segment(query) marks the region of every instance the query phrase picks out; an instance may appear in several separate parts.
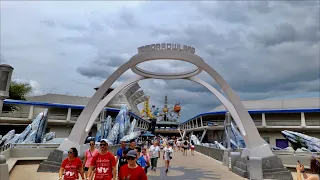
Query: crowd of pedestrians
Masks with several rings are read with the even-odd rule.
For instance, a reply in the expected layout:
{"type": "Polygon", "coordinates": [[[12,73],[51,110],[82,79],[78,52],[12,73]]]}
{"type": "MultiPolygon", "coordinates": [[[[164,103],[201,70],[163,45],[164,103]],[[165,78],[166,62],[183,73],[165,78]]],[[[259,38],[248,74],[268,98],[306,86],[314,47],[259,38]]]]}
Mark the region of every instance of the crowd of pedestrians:
{"type": "Polygon", "coordinates": [[[191,154],[194,155],[194,145],[193,141],[189,142],[188,139],[183,140],[173,137],[159,137],[149,138],[143,141],[140,138],[136,143],[136,140],[130,140],[128,149],[126,146],[126,142],[121,142],[120,148],[116,151],[116,156],[108,150],[108,143],[104,140],[100,140],[100,150],[96,149],[94,139],[89,141],[90,148],[85,152],[83,162],[78,156],[78,152],[76,148],[71,148],[68,152],[68,157],[63,160],[59,173],[59,179],[70,180],[75,180],[81,178],[85,180],[146,180],[148,179],[147,175],[149,167],[151,171],[157,171],[158,160],[161,156],[165,163],[165,172],[168,173],[171,161],[173,158],[173,152],[178,152],[182,151],[183,155],[187,155],[187,151],[191,148],[191,154]]]}

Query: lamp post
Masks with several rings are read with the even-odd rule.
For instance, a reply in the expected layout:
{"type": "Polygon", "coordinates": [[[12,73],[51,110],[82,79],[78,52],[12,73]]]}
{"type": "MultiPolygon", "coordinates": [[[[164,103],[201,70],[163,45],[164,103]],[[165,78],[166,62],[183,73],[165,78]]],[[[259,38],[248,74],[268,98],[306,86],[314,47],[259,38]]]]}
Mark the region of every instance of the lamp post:
{"type": "Polygon", "coordinates": [[[0,64],[0,118],[1,118],[3,106],[3,100],[9,97],[9,90],[11,82],[11,78],[12,74],[14,68],[9,65],[5,64],[0,64]]]}

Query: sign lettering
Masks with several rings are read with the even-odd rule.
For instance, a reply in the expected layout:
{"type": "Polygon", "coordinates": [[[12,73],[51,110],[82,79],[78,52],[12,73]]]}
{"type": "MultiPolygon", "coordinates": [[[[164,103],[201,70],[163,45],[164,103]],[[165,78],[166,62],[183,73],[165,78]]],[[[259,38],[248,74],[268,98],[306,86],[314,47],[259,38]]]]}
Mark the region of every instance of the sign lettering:
{"type": "Polygon", "coordinates": [[[190,46],[177,44],[165,43],[156,43],[158,44],[154,44],[142,46],[138,48],[138,54],[150,51],[164,50],[181,51],[189,52],[190,53],[195,54],[195,48],[190,46]]]}

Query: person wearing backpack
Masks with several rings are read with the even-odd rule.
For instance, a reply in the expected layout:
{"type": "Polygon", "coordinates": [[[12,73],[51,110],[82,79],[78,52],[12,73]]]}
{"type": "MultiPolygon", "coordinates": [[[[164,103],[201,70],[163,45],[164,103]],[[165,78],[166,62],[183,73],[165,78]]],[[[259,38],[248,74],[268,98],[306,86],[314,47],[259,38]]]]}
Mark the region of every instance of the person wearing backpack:
{"type": "Polygon", "coordinates": [[[187,140],[185,140],[183,144],[183,155],[187,155],[187,149],[188,151],[189,144],[187,140]]]}

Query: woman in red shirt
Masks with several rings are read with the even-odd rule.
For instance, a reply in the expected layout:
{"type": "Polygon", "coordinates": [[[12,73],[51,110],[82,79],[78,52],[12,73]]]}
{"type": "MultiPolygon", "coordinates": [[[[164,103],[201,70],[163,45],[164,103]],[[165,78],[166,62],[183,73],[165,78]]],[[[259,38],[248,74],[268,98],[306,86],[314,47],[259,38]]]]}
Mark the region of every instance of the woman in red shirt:
{"type": "Polygon", "coordinates": [[[79,172],[83,180],[84,178],[84,174],[82,166],[82,163],[79,157],[78,156],[78,152],[76,148],[71,148],[68,152],[68,158],[67,158],[62,162],[59,173],[59,180],[61,180],[62,178],[63,172],[64,174],[63,179],[65,180],[75,180],[79,179],[79,172]]]}
{"type": "Polygon", "coordinates": [[[148,180],[148,178],[143,168],[136,163],[137,159],[137,152],[134,150],[130,150],[127,154],[127,160],[128,164],[123,165],[120,169],[119,178],[119,180],[148,180]]]}

